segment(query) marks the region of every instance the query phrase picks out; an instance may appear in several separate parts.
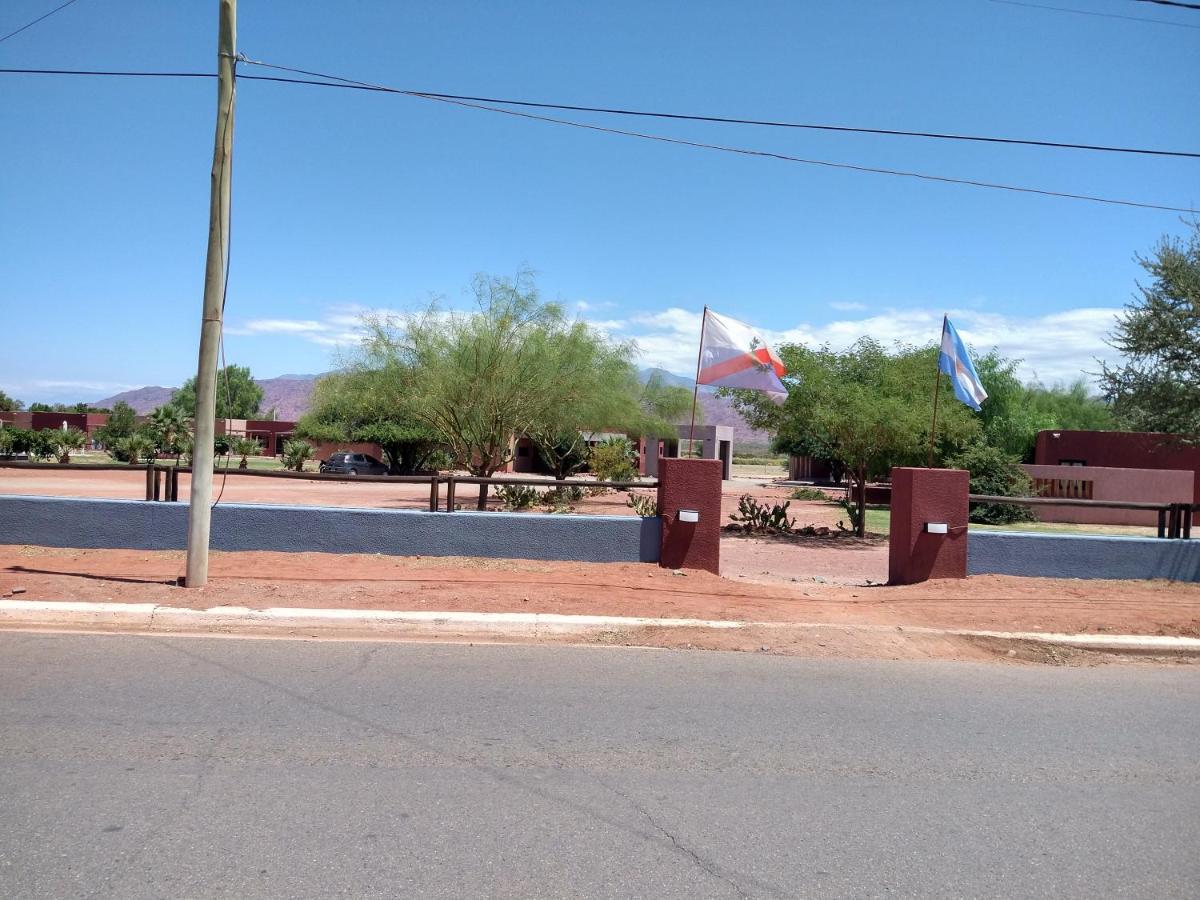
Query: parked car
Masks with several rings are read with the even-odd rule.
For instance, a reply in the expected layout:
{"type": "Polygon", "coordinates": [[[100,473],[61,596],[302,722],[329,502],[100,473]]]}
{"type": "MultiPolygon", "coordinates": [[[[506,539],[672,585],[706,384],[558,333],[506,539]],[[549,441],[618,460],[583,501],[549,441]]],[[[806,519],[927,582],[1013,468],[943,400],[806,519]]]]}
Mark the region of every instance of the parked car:
{"type": "Polygon", "coordinates": [[[321,462],[319,468],[321,473],[355,475],[387,475],[388,467],[372,456],[367,454],[344,452],[339,452],[331,455],[328,459],[321,462]]]}

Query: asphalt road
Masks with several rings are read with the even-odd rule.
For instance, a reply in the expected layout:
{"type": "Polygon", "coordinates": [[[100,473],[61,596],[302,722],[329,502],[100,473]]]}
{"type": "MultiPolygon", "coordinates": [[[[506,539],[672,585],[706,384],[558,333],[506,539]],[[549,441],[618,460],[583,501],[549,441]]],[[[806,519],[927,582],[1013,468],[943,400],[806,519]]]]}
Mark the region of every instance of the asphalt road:
{"type": "Polygon", "coordinates": [[[1200,674],[1195,667],[1063,669],[995,664],[816,661],[758,655],[635,650],[0,634],[0,897],[517,897],[1196,897],[1200,892],[1200,674]]]}

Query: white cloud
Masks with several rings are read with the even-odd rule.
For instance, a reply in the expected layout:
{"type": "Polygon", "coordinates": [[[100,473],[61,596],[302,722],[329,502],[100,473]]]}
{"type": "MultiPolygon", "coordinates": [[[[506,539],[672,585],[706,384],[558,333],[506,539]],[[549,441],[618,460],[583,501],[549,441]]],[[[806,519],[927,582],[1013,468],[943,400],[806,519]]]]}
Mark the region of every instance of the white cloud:
{"type": "MultiPolygon", "coordinates": [[[[977,353],[986,353],[995,346],[1003,356],[1021,360],[1019,376],[1049,383],[1070,381],[1097,369],[1096,359],[1116,359],[1116,354],[1104,341],[1121,309],[1089,307],[1037,316],[1016,316],[962,309],[948,312],[963,338],[977,353]]],[[[785,330],[762,330],[764,338],[777,344],[798,343],[813,347],[827,344],[840,349],[867,335],[883,343],[928,344],[938,339],[943,312],[926,309],[891,310],[859,319],[841,319],[818,325],[802,323],[785,330]]],[[[618,339],[634,339],[642,353],[641,363],[688,376],[694,368],[701,322],[701,312],[674,308],[633,317],[623,328],[609,329],[618,339]]]]}
{"type": "MultiPolygon", "coordinates": [[[[1004,357],[1020,359],[1019,375],[1026,379],[1037,378],[1046,383],[1073,380],[1097,369],[1096,359],[1116,359],[1116,354],[1104,343],[1120,308],[1084,307],[1038,316],[1006,315],[969,306],[948,312],[964,339],[978,354],[997,348],[1004,357]]],[[[776,344],[791,343],[842,348],[867,335],[883,343],[927,344],[938,339],[943,311],[920,308],[914,309],[888,309],[869,316],[841,318],[819,325],[802,322],[783,330],[763,330],[763,336],[776,344]]],[[[687,375],[694,370],[702,311],[673,307],[655,312],[639,313],[624,319],[589,318],[588,322],[616,340],[634,340],[641,354],[640,364],[687,375]]],[[[361,319],[363,315],[399,316],[396,309],[342,306],[320,319],[253,319],[228,329],[229,333],[247,336],[277,335],[296,338],[329,348],[351,348],[362,338],[361,319]]],[[[859,311],[861,304],[835,301],[826,305],[841,312],[859,311]]],[[[734,314],[761,327],[752,314],[731,310],[734,314]]],[[[598,310],[602,305],[581,303],[580,310],[598,310]]]]}

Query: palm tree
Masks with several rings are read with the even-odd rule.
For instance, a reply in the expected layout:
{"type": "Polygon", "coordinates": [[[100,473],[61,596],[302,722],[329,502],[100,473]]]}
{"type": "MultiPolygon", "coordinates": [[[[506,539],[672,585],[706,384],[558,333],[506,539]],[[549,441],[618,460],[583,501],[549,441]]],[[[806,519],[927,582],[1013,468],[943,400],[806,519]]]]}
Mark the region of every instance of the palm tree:
{"type": "Polygon", "coordinates": [[[313,448],[307,442],[300,440],[289,440],[284,444],[282,458],[285,468],[299,472],[303,471],[304,463],[313,456],[313,448]]]}
{"type": "Polygon", "coordinates": [[[257,440],[244,437],[237,437],[231,443],[231,450],[233,454],[240,457],[239,469],[248,469],[248,456],[253,455],[258,455],[260,445],[257,440]]]}
{"type": "Polygon", "coordinates": [[[70,454],[74,451],[81,450],[86,444],[87,438],[83,432],[73,428],[57,432],[54,442],[54,450],[59,462],[64,464],[70,462],[70,454]]]}
{"type": "Polygon", "coordinates": [[[171,403],[167,403],[155,409],[150,416],[149,423],[159,450],[165,453],[174,453],[178,461],[183,439],[188,432],[188,420],[181,408],[171,403]]]}

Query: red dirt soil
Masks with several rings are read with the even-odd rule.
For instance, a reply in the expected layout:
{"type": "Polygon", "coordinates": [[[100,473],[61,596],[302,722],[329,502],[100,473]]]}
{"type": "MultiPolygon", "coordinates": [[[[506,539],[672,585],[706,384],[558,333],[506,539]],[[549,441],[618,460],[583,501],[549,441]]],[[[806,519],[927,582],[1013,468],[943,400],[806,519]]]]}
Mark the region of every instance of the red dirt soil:
{"type": "Polygon", "coordinates": [[[544,562],[443,557],[404,557],[302,553],[212,553],[210,585],[193,591],[173,585],[185,566],[182,551],[75,550],[0,545],[0,594],[24,599],[147,602],[197,608],[220,606],[548,612],[790,622],[905,625],[988,630],[1155,634],[1200,636],[1200,586],[1157,582],[1084,581],[985,576],[900,587],[854,587],[829,583],[764,584],[694,572],[679,574],[650,565],[544,562]]]}

